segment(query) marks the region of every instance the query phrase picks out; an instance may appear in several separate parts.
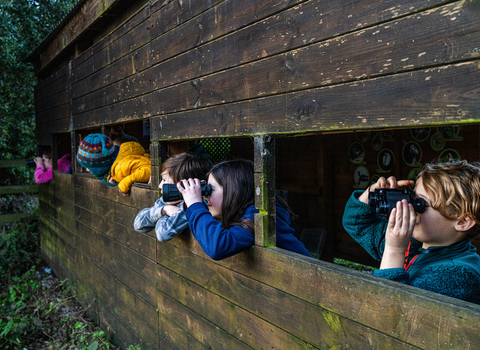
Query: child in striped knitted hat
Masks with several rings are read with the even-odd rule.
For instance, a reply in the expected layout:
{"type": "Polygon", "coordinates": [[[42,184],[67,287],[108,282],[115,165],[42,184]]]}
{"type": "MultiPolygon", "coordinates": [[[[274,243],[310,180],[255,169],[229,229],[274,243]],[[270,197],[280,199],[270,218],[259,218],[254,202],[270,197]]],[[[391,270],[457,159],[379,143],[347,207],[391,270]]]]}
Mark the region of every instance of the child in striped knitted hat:
{"type": "Polygon", "coordinates": [[[148,182],[151,174],[150,158],[144,157],[145,149],[137,142],[126,142],[120,145],[120,147],[114,145],[113,141],[105,135],[101,134],[90,134],[81,141],[77,155],[78,162],[106,184],[110,186],[118,186],[119,190],[125,195],[129,193],[131,185],[135,182],[148,182]],[[106,174],[110,174],[110,182],[105,179],[106,174]]]}

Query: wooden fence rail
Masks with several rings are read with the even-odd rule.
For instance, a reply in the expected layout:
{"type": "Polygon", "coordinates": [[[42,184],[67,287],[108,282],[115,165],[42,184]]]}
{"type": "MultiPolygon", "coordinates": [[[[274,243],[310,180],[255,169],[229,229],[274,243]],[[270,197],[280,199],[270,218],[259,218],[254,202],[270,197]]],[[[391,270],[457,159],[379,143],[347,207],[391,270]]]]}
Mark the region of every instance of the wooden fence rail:
{"type": "MultiPolygon", "coordinates": [[[[0,195],[14,194],[25,193],[34,193],[38,192],[38,185],[17,185],[13,186],[0,186],[0,195]]],[[[27,213],[13,213],[11,214],[0,214],[0,223],[6,223],[20,221],[31,214],[27,213]]],[[[26,159],[21,159],[19,160],[0,160],[0,168],[9,168],[26,167],[26,159]]]]}

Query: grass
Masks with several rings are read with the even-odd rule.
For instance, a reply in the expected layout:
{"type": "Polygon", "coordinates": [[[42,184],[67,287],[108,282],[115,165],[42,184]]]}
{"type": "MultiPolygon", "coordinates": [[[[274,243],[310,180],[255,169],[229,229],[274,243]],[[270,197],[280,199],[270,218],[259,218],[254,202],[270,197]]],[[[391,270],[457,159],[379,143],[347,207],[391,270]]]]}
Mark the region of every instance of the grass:
{"type": "MultiPolygon", "coordinates": [[[[38,226],[38,214],[34,213],[28,221],[7,226],[0,226],[0,349],[24,350],[37,349],[80,349],[84,350],[119,349],[109,342],[109,336],[97,326],[87,315],[84,309],[74,298],[72,284],[69,280],[60,281],[53,274],[50,268],[43,262],[40,252],[38,226]]],[[[139,345],[130,345],[129,350],[140,350],[139,345]]]]}

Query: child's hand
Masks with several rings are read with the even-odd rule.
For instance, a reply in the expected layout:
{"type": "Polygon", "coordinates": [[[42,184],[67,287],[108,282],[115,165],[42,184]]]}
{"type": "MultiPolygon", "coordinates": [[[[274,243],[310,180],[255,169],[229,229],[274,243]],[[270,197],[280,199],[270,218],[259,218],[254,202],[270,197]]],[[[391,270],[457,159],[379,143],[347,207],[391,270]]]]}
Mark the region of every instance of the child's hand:
{"type": "Polygon", "coordinates": [[[180,210],[181,209],[176,206],[172,205],[167,205],[162,208],[162,214],[164,215],[171,216],[176,212],[180,210]]]}
{"type": "Polygon", "coordinates": [[[130,192],[125,193],[120,190],[120,188],[118,188],[119,192],[120,192],[124,195],[122,196],[129,196],[130,192]]]}
{"type": "Polygon", "coordinates": [[[187,207],[194,203],[198,202],[202,202],[202,198],[200,180],[195,178],[196,179],[191,179],[185,180],[180,181],[182,182],[177,183],[177,187],[184,199],[184,201],[187,207]],[[182,186],[183,183],[183,188],[182,186]]]}
{"type": "Polygon", "coordinates": [[[401,201],[397,202],[396,207],[392,211],[389,220],[385,236],[385,248],[380,269],[385,268],[403,267],[403,264],[406,250],[410,241],[416,222],[416,214],[413,206],[404,199],[401,201]]]}
{"type": "Polygon", "coordinates": [[[401,180],[397,181],[395,177],[393,176],[392,176],[387,179],[383,178],[385,177],[380,177],[378,181],[374,184],[373,184],[357,199],[360,201],[364,203],[368,204],[368,199],[369,193],[381,188],[395,188],[408,186],[414,184],[414,181],[410,180],[401,180]]]}
{"type": "Polygon", "coordinates": [[[36,157],[34,160],[34,161],[36,165],[37,168],[39,166],[44,167],[44,165],[42,157],[36,157]]]}

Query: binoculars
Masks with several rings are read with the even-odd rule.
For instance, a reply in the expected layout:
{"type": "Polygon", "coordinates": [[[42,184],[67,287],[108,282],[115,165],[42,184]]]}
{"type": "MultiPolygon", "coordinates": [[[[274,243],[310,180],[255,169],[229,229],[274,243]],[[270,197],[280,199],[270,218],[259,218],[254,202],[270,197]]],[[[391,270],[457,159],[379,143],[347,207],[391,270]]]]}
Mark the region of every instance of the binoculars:
{"type": "Polygon", "coordinates": [[[425,210],[425,200],[422,198],[416,198],[414,191],[408,188],[393,189],[381,188],[369,193],[368,203],[371,208],[375,209],[378,215],[383,216],[389,217],[392,210],[396,207],[396,203],[401,200],[406,199],[408,203],[412,203],[415,212],[419,213],[423,213],[425,210]]]}
{"type": "MultiPolygon", "coordinates": [[[[164,202],[173,202],[181,200],[183,200],[183,196],[182,195],[178,189],[176,184],[163,184],[162,189],[162,194],[164,202]]],[[[202,181],[201,186],[202,196],[210,196],[212,192],[211,187],[211,186],[202,181]]],[[[182,183],[182,187],[184,187],[182,183]]]]}
{"type": "Polygon", "coordinates": [[[36,164],[34,160],[27,160],[26,162],[26,166],[31,167],[36,167],[36,164]]]}

